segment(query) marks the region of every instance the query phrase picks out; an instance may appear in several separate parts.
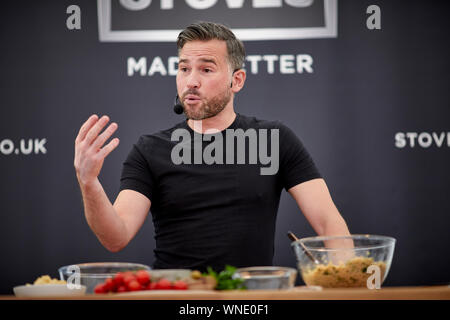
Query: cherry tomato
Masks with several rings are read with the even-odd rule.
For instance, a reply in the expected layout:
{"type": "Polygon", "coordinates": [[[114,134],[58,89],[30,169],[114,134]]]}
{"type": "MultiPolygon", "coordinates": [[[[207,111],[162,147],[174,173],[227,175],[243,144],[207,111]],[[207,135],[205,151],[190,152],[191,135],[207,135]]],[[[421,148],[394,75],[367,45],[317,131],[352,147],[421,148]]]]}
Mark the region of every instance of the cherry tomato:
{"type": "Polygon", "coordinates": [[[151,277],[149,273],[145,270],[140,270],[136,272],[136,278],[138,282],[142,285],[147,285],[150,281],[151,277]]]}
{"type": "Polygon", "coordinates": [[[107,278],[104,283],[104,290],[107,292],[113,292],[115,291],[115,287],[116,287],[114,283],[112,278],[107,278]]]}
{"type": "Polygon", "coordinates": [[[127,288],[129,284],[129,283],[133,281],[136,281],[136,279],[134,275],[132,274],[126,274],[123,279],[123,283],[127,288]]]}
{"type": "Polygon", "coordinates": [[[128,285],[128,287],[127,285],[129,291],[136,291],[141,290],[141,284],[136,280],[132,280],[128,285]]]}
{"type": "Polygon", "coordinates": [[[157,286],[158,282],[150,282],[147,286],[147,290],[156,290],[157,288],[157,286]]]}
{"type": "Polygon", "coordinates": [[[170,281],[164,278],[162,278],[157,282],[156,289],[163,290],[170,290],[172,286],[170,281]]]}
{"type": "Polygon", "coordinates": [[[128,288],[123,285],[120,285],[117,289],[117,293],[123,292],[127,292],[128,290],[126,289],[128,288]]]}
{"type": "Polygon", "coordinates": [[[126,271],[124,272],[123,273],[124,277],[128,275],[134,276],[134,272],[130,271],[126,271]]]}
{"type": "Polygon", "coordinates": [[[94,289],[94,292],[97,294],[103,294],[107,292],[105,289],[105,287],[104,283],[99,283],[101,284],[96,285],[94,289]]]}
{"type": "Polygon", "coordinates": [[[173,283],[173,289],[178,290],[186,290],[188,289],[188,285],[186,284],[187,283],[181,280],[178,280],[173,283]]]}
{"type": "Polygon", "coordinates": [[[115,286],[119,287],[119,286],[123,285],[124,275],[122,272],[117,273],[114,277],[113,280],[113,281],[115,285],[115,286]]]}

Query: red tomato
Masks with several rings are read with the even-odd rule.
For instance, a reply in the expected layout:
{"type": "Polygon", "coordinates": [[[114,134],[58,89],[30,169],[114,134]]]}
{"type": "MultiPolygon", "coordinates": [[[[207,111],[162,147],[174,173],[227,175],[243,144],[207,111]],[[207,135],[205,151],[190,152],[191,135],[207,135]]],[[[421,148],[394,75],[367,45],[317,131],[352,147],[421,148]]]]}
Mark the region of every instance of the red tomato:
{"type": "Polygon", "coordinates": [[[131,271],[126,271],[124,272],[123,273],[124,277],[128,275],[134,276],[134,273],[131,271]]]}
{"type": "Polygon", "coordinates": [[[115,285],[112,278],[109,278],[105,280],[104,284],[104,288],[106,292],[111,292],[115,291],[116,286],[115,285]]]}
{"type": "Polygon", "coordinates": [[[127,288],[129,284],[129,283],[133,281],[136,281],[136,279],[134,275],[132,274],[126,274],[123,279],[123,283],[127,288]]]}
{"type": "Polygon", "coordinates": [[[136,272],[136,278],[138,282],[142,285],[147,285],[151,278],[150,274],[146,271],[144,270],[140,270],[136,272]]]}
{"type": "Polygon", "coordinates": [[[156,290],[157,288],[157,286],[158,282],[150,282],[147,286],[147,290],[156,290]]]}
{"type": "Polygon", "coordinates": [[[101,284],[96,285],[94,289],[94,292],[97,294],[103,294],[107,292],[105,289],[104,283],[99,283],[101,284]]]}
{"type": "Polygon", "coordinates": [[[128,287],[127,285],[129,291],[136,291],[141,290],[141,284],[136,280],[132,280],[128,285],[128,287]]]}
{"type": "Polygon", "coordinates": [[[178,280],[173,283],[173,289],[178,290],[186,290],[188,289],[188,285],[186,284],[187,283],[181,280],[178,280]]]}
{"type": "Polygon", "coordinates": [[[120,272],[118,273],[114,276],[113,281],[115,285],[115,286],[120,287],[118,286],[123,285],[124,275],[124,274],[120,272]]]}
{"type": "Polygon", "coordinates": [[[120,285],[117,289],[117,293],[123,292],[127,292],[127,287],[123,286],[125,285],[120,285]]]}
{"type": "Polygon", "coordinates": [[[157,282],[156,289],[163,290],[170,290],[172,286],[170,281],[164,278],[162,278],[157,282]]]}

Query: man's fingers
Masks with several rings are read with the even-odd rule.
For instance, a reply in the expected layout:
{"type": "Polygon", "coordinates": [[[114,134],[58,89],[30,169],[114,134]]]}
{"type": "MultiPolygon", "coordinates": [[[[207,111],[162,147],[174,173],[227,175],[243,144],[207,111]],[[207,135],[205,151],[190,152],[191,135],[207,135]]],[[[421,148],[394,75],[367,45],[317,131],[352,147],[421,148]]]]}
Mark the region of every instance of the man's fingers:
{"type": "Polygon", "coordinates": [[[103,145],[111,136],[117,129],[118,127],[117,123],[113,123],[109,125],[108,128],[103,131],[103,133],[98,136],[95,140],[92,145],[92,147],[96,150],[100,149],[103,145]]]}
{"type": "Polygon", "coordinates": [[[88,118],[81,127],[79,131],[78,135],[76,139],[77,142],[81,142],[85,137],[90,128],[97,122],[98,118],[98,116],[94,114],[88,118]]]}
{"type": "Polygon", "coordinates": [[[118,138],[114,138],[114,139],[110,141],[107,145],[100,150],[99,155],[103,158],[104,158],[110,154],[119,144],[119,142],[120,142],[118,138]]]}
{"type": "Polygon", "coordinates": [[[88,145],[89,145],[96,139],[100,132],[109,121],[109,117],[105,115],[106,116],[103,116],[96,122],[94,126],[92,126],[86,135],[86,137],[84,140],[87,144],[88,145]]]}

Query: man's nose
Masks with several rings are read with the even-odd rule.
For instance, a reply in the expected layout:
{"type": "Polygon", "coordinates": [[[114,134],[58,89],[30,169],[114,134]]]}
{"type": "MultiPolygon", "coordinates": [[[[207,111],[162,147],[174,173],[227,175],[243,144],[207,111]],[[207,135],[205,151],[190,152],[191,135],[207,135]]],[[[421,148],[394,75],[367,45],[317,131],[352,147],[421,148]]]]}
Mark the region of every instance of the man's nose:
{"type": "Polygon", "coordinates": [[[187,81],[187,87],[191,89],[194,88],[199,88],[201,85],[199,78],[196,72],[192,72],[189,76],[188,80],[187,81]]]}

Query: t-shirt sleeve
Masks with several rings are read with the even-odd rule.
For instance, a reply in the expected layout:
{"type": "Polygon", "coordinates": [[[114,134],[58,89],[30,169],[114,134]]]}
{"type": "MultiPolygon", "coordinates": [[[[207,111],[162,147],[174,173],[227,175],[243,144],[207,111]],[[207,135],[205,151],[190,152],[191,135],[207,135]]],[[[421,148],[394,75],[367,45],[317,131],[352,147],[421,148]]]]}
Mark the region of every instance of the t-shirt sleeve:
{"type": "Polygon", "coordinates": [[[291,129],[283,124],[280,124],[280,173],[283,187],[288,190],[292,187],[304,182],[321,177],[321,175],[316,166],[312,158],[300,140],[291,129]]]}
{"type": "Polygon", "coordinates": [[[152,176],[149,164],[144,155],[146,149],[151,147],[143,142],[145,138],[141,137],[136,144],[134,144],[123,165],[120,183],[120,191],[127,189],[131,189],[140,193],[147,197],[151,202],[153,192],[154,180],[152,176]]]}

